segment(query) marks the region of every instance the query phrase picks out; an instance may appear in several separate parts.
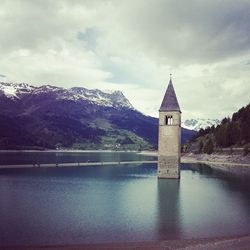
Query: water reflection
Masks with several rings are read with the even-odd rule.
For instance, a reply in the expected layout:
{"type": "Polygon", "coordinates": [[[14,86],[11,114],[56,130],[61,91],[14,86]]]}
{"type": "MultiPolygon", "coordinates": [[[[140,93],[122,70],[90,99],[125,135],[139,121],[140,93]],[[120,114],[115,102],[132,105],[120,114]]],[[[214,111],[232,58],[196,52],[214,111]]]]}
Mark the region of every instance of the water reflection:
{"type": "Polygon", "coordinates": [[[160,240],[166,239],[173,239],[180,238],[180,211],[179,207],[180,203],[179,198],[180,184],[180,180],[170,179],[158,179],[158,186],[157,184],[158,192],[158,232],[160,240]]]}
{"type": "Polygon", "coordinates": [[[246,175],[242,175],[240,169],[237,165],[234,169],[238,168],[238,173],[234,174],[227,171],[218,170],[204,164],[185,164],[191,170],[182,172],[181,186],[180,193],[182,221],[182,236],[188,238],[193,235],[196,237],[212,237],[240,235],[248,231],[250,220],[249,216],[250,206],[250,199],[249,195],[250,189],[250,180],[246,175]]]}
{"type": "Polygon", "coordinates": [[[221,184],[226,185],[232,191],[244,191],[241,193],[247,194],[250,190],[250,167],[234,166],[230,168],[224,167],[226,168],[219,168],[215,169],[208,165],[204,164],[188,164],[188,168],[198,174],[207,178],[214,178],[222,180],[221,184]]]}
{"type": "MultiPolygon", "coordinates": [[[[199,164],[198,167],[200,169],[199,173],[206,171],[207,175],[213,178],[215,178],[220,179],[220,183],[223,187],[224,188],[233,193],[239,193],[244,196],[245,196],[244,201],[248,203],[250,208],[250,169],[249,167],[235,166],[231,168],[227,169],[215,169],[207,165],[203,164],[199,164]]],[[[191,167],[195,167],[192,164],[191,167]]]]}

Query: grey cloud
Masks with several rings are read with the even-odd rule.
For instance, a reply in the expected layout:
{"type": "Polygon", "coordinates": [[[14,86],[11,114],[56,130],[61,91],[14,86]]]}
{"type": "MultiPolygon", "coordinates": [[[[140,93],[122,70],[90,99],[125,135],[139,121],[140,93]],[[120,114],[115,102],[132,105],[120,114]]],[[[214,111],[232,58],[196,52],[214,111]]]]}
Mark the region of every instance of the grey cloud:
{"type": "Polygon", "coordinates": [[[0,77],[3,78],[8,77],[6,75],[2,74],[0,74],[0,77]]]}
{"type": "Polygon", "coordinates": [[[174,1],[167,0],[131,1],[85,1],[63,0],[59,1],[47,0],[17,0],[15,1],[3,1],[2,6],[3,11],[0,15],[0,30],[2,34],[9,34],[0,37],[0,47],[4,50],[25,49],[50,48],[59,50],[62,45],[61,41],[66,40],[72,42],[78,38],[85,39],[86,45],[90,50],[103,42],[101,38],[96,41],[96,29],[101,25],[104,31],[119,26],[114,32],[114,44],[117,36],[124,36],[124,40],[134,39],[133,45],[138,51],[142,50],[158,61],[175,65],[191,63],[207,63],[219,61],[232,56],[236,56],[250,50],[250,1],[236,1],[231,0],[213,1],[199,1],[195,0],[185,1],[178,0],[174,1]],[[105,27],[102,21],[102,16],[96,16],[96,20],[92,21],[90,29],[87,19],[90,14],[99,9],[100,14],[102,12],[106,14],[105,18],[110,20],[109,26],[105,27]],[[105,12],[110,6],[114,7],[112,13],[105,12]],[[117,30],[121,33],[116,34],[117,30]]]}
{"type": "Polygon", "coordinates": [[[234,1],[230,0],[214,1],[198,1],[194,0],[186,1],[169,1],[159,0],[157,1],[141,1],[140,4],[136,4],[131,8],[127,8],[126,13],[128,17],[127,24],[134,32],[138,39],[138,43],[155,56],[171,63],[205,63],[217,61],[249,51],[250,47],[250,1],[234,1]]]}
{"type": "Polygon", "coordinates": [[[84,22],[87,11],[87,3],[82,2],[81,5],[79,1],[65,0],[58,1],[50,0],[15,0],[11,1],[5,1],[1,2],[0,23],[0,31],[2,35],[0,37],[0,48],[4,51],[11,51],[20,49],[39,50],[54,49],[58,50],[62,49],[63,45],[62,42],[65,41],[71,42],[77,39],[77,32],[85,29],[87,20],[84,22]]]}
{"type": "Polygon", "coordinates": [[[1,20],[0,29],[1,33],[6,35],[0,37],[0,45],[2,49],[9,51],[16,49],[30,49],[42,44],[42,40],[46,41],[55,31],[53,31],[54,27],[53,22],[56,18],[55,7],[52,1],[26,1],[28,0],[20,1],[16,1],[5,1],[1,3],[1,7],[3,11],[0,16],[0,22],[1,20]]]}
{"type": "Polygon", "coordinates": [[[229,114],[249,102],[249,90],[250,26],[250,0],[235,1],[229,0],[209,0],[205,1],[193,0],[186,1],[176,0],[126,0],[122,1],[112,0],[103,1],[91,0],[10,0],[2,0],[0,11],[0,60],[1,70],[8,76],[8,80],[33,83],[46,82],[68,87],[79,82],[84,86],[91,88],[115,88],[124,90],[129,96],[130,101],[135,104],[138,109],[146,113],[155,109],[156,113],[167,83],[170,71],[174,74],[174,82],[178,95],[179,100],[183,105],[184,114],[203,114],[203,117],[221,117],[229,114]]]}
{"type": "Polygon", "coordinates": [[[82,41],[84,42],[86,48],[91,50],[95,50],[97,42],[96,41],[98,37],[98,35],[99,35],[97,30],[93,28],[88,28],[83,32],[78,32],[77,38],[82,41]]]}

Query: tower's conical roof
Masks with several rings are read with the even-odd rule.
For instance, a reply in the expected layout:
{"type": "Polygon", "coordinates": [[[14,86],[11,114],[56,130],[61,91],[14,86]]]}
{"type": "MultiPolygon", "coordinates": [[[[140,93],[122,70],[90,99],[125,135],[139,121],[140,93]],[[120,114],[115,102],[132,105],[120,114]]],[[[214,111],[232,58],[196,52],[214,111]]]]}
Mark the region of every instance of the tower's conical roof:
{"type": "Polygon", "coordinates": [[[171,77],[170,80],[164,97],[159,111],[180,111],[180,109],[177,98],[175,92],[172,82],[172,81],[171,77]]]}

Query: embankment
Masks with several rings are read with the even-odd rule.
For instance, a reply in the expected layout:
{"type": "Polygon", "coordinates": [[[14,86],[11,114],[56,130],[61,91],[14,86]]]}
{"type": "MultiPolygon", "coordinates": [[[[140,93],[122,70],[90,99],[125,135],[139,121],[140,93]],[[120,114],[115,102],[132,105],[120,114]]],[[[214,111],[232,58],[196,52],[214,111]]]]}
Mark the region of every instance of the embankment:
{"type": "Polygon", "coordinates": [[[184,163],[199,163],[206,164],[215,169],[218,169],[222,171],[227,171],[232,173],[241,174],[250,174],[250,155],[248,155],[244,157],[242,155],[238,154],[227,154],[215,153],[210,155],[206,154],[197,154],[190,153],[186,154],[183,154],[181,158],[181,162],[184,163]]]}

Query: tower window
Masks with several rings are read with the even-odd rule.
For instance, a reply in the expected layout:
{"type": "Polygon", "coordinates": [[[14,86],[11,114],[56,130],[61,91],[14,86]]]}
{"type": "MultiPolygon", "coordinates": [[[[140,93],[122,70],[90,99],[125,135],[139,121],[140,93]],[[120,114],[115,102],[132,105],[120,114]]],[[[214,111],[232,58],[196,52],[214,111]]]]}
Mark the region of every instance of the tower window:
{"type": "Polygon", "coordinates": [[[173,117],[171,116],[166,116],[165,118],[166,120],[165,121],[166,125],[172,125],[173,123],[173,117]]]}

